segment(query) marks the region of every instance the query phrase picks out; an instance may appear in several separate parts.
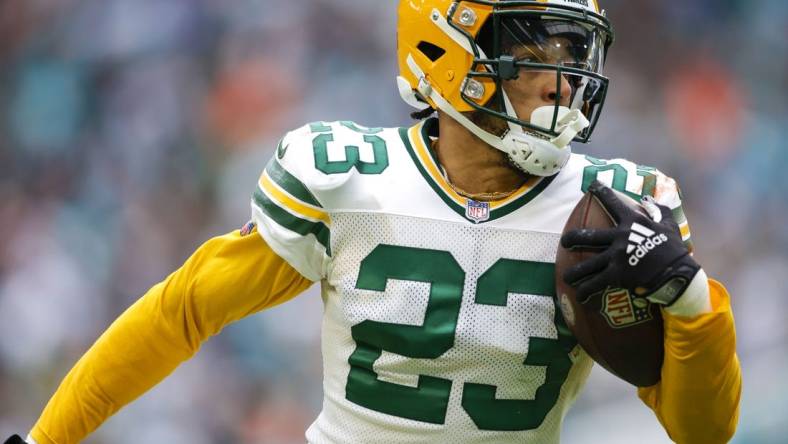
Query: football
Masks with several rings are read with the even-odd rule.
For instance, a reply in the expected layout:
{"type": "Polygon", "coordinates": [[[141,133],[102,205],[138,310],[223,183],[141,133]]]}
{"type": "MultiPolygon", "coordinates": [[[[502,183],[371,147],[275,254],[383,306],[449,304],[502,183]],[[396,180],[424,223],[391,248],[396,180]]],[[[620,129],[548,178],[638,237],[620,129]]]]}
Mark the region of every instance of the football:
{"type": "MultiPolygon", "coordinates": [[[[565,271],[595,254],[589,251],[571,251],[559,246],[556,264],[556,284],[558,305],[568,326],[582,347],[591,358],[613,374],[638,387],[649,387],[659,382],[664,353],[663,338],[663,320],[659,306],[641,298],[636,298],[624,289],[609,287],[602,293],[595,294],[584,301],[577,300],[575,289],[564,282],[562,277],[565,271]]],[[[614,227],[615,223],[598,199],[587,192],[572,212],[562,232],[578,229],[601,229],[614,227]]],[[[622,193],[617,193],[619,197],[638,211],[645,212],[638,202],[622,193]]]]}

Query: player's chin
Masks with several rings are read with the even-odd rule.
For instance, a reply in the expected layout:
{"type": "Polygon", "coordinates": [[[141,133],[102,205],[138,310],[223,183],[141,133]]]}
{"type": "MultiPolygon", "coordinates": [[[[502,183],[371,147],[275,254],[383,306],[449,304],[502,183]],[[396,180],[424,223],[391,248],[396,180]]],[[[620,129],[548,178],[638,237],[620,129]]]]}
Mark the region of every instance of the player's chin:
{"type": "Polygon", "coordinates": [[[476,125],[483,130],[491,134],[501,137],[505,134],[508,129],[508,125],[505,120],[482,111],[477,110],[468,112],[463,114],[476,125]]]}

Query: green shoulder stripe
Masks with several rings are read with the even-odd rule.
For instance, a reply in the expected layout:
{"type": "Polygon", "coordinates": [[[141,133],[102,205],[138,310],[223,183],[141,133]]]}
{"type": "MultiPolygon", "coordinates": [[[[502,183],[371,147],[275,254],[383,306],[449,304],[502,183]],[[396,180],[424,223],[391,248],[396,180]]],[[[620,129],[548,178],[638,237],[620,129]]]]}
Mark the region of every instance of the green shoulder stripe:
{"type": "Polygon", "coordinates": [[[322,207],[316,198],[302,182],[283,168],[276,159],[271,159],[266,169],[266,171],[270,178],[278,185],[294,197],[306,203],[316,207],[322,207]]]}
{"type": "Polygon", "coordinates": [[[258,189],[253,196],[253,201],[258,208],[267,216],[283,227],[289,230],[304,236],[311,234],[315,236],[318,241],[326,250],[326,255],[331,256],[330,243],[330,229],[322,222],[313,222],[297,217],[280,207],[269,198],[265,193],[258,189]]]}
{"type": "Polygon", "coordinates": [[[680,206],[672,210],[672,214],[675,221],[678,225],[679,225],[683,224],[687,222],[687,219],[682,206],[680,204],[680,206]]]}

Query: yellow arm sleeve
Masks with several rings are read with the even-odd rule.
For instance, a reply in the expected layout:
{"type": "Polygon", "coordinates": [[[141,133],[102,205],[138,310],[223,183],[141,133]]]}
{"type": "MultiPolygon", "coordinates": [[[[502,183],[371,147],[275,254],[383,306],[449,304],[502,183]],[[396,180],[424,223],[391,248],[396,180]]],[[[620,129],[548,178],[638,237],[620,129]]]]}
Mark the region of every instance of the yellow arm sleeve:
{"type": "Polygon", "coordinates": [[[713,312],[690,318],[671,316],[663,311],[665,326],[665,357],[663,365],[661,382],[653,387],[639,389],[639,396],[655,413],[671,439],[680,444],[689,443],[725,443],[731,439],[737,427],[741,389],[741,372],[735,349],[735,328],[728,294],[724,286],[713,280],[709,280],[709,285],[713,312]]]}
{"type": "Polygon", "coordinates": [[[181,363],[196,353],[203,342],[229,324],[246,316],[289,300],[308,288],[313,283],[303,277],[272,251],[256,232],[244,237],[235,232],[208,241],[178,270],[154,287],[116,320],[69,372],[32,429],[31,436],[40,444],[65,444],[78,443],[121,408],[141,395],[166,377],[181,363]]]}

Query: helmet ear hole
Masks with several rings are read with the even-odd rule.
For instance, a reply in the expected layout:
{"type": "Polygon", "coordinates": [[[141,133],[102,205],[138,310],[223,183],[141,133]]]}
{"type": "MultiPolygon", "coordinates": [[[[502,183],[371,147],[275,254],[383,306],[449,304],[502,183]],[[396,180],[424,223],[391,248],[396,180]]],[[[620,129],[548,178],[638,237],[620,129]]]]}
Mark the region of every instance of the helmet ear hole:
{"type": "Polygon", "coordinates": [[[441,58],[447,51],[442,48],[427,41],[421,41],[417,46],[420,52],[422,52],[430,61],[434,62],[441,58]]]}
{"type": "Polygon", "coordinates": [[[479,47],[488,57],[494,56],[493,52],[494,42],[494,33],[492,20],[488,19],[483,25],[480,30],[476,38],[476,42],[479,47]]]}

